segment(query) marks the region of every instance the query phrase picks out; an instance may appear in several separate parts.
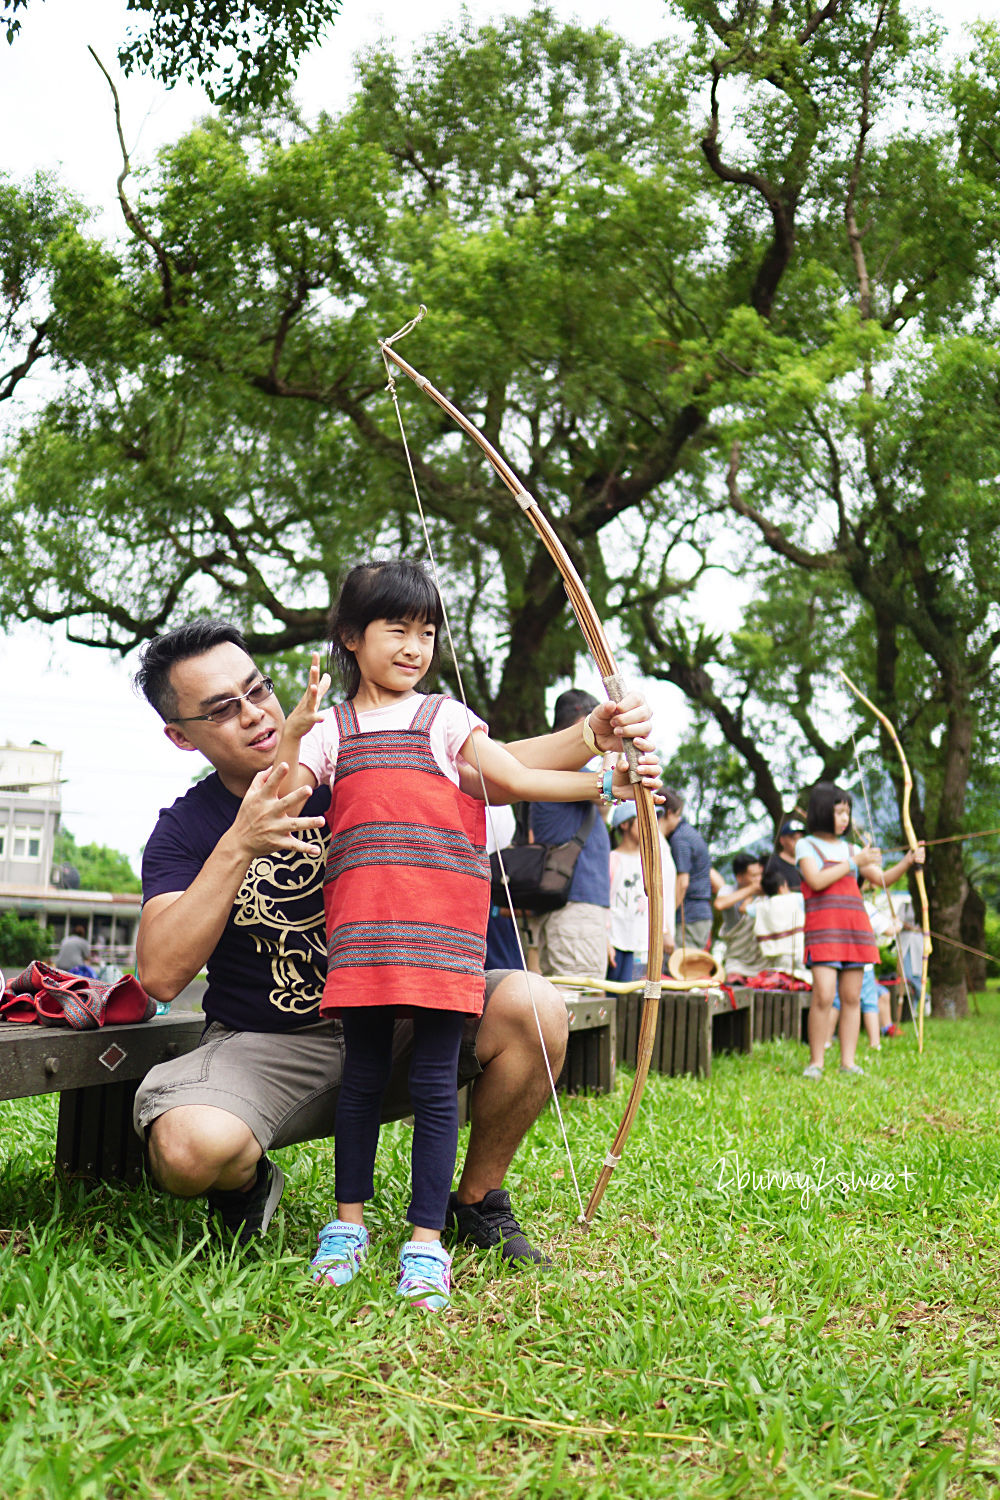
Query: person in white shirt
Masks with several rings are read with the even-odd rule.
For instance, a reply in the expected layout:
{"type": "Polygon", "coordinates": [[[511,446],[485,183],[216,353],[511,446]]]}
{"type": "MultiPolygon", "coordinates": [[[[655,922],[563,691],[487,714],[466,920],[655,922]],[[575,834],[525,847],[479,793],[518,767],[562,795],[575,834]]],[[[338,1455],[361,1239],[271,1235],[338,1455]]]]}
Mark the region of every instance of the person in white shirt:
{"type": "Polygon", "coordinates": [[[762,895],[755,906],[754,919],[757,940],[769,968],[791,975],[808,983],[811,976],[804,963],[804,930],[805,910],[801,891],[791,891],[780,864],[775,861],[766,865],[761,881],[762,895]]]}
{"type": "MultiPolygon", "coordinates": [[[[608,978],[623,983],[646,976],[648,960],[648,902],[644,887],[634,805],[622,805],[613,810],[611,824],[615,845],[610,856],[610,902],[608,916],[608,978]]],[[[676,873],[669,847],[661,835],[661,852],[663,888],[664,955],[671,953],[675,945],[675,918],[674,892],[676,873]]]]}

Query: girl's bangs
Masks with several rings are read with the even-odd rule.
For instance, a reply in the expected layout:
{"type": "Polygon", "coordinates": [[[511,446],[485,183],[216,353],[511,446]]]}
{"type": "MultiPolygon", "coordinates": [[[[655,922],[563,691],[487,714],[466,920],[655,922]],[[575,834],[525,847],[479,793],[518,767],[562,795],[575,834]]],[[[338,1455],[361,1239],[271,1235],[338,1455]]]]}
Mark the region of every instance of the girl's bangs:
{"type": "Polygon", "coordinates": [[[364,605],[366,624],[374,620],[394,618],[433,623],[437,628],[443,623],[443,612],[438,592],[432,580],[419,565],[390,563],[377,569],[371,577],[364,605]]]}

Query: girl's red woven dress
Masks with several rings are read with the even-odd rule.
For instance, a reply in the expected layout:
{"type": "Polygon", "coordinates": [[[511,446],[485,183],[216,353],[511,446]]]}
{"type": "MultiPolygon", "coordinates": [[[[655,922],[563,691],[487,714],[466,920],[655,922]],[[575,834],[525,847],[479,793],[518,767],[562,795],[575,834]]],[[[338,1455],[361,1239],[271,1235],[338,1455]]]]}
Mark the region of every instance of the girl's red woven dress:
{"type": "Polygon", "coordinates": [[[330,813],[331,838],[324,887],[328,940],[328,975],[319,1012],[325,1016],[350,1007],[403,1005],[479,1014],[483,1009],[485,938],[490,899],[490,867],[485,851],[485,805],[463,793],[441,770],[430,747],[430,728],[444,700],[440,694],[421,697],[409,729],[361,731],[352,702],[342,702],[333,709],[340,737],[330,813]]]}
{"type": "MultiPolygon", "coordinates": [[[[803,876],[801,889],[805,902],[805,962],[810,966],[836,963],[854,965],[864,965],[879,962],[879,952],[854,874],[846,873],[823,891],[815,891],[803,876]]],[[[808,842],[819,860],[821,869],[842,861],[826,859],[821,842],[810,838],[808,842]]]]}

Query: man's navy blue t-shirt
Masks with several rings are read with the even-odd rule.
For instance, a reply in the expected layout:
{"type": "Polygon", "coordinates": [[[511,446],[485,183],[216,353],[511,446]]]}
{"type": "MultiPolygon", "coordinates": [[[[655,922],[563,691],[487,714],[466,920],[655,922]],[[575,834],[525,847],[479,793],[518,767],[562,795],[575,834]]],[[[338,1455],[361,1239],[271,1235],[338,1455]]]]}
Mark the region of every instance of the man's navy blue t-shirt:
{"type": "MultiPolygon", "coordinates": [[[[325,826],[299,835],[311,847],[308,853],[292,851],[257,857],[248,868],[223,932],[207,964],[208,985],[203,1003],[206,1018],[242,1031],[276,1032],[290,1030],[315,1022],[327,970],[323,885],[329,829],[325,826]]],[[[214,772],[162,811],[144,850],[142,865],[143,900],[188,889],[225,833],[232,827],[242,800],[227,790],[214,772]]],[[[302,811],[307,817],[325,813],[329,805],[329,788],[316,789],[302,811]]]]}
{"type": "MultiPolygon", "coordinates": [[[[571,902],[583,902],[605,907],[610,907],[610,836],[599,810],[591,831],[577,858],[567,900],[571,902]]],[[[591,803],[562,803],[536,802],[531,806],[531,828],[536,841],[547,844],[568,843],[579,831],[591,803]]]]}
{"type": "Polygon", "coordinates": [[[688,873],[689,881],[683,903],[683,915],[686,923],[711,919],[712,914],[710,869],[711,863],[707,845],[702,837],[683,817],[668,839],[678,874],[688,873]]]}

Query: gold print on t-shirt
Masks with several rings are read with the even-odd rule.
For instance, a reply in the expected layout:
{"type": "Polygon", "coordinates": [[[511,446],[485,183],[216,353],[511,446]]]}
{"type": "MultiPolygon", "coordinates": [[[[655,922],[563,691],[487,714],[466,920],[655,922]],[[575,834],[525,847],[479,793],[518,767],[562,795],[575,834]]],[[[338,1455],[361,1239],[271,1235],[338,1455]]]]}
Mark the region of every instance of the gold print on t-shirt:
{"type": "Polygon", "coordinates": [[[235,925],[248,928],[258,953],[271,961],[272,983],[269,1001],[279,1011],[295,1015],[314,1012],[321,998],[326,971],[326,951],[323,885],[329,830],[327,826],[300,834],[311,846],[308,852],[276,853],[254,859],[237,894],[234,911],[235,925]]]}

